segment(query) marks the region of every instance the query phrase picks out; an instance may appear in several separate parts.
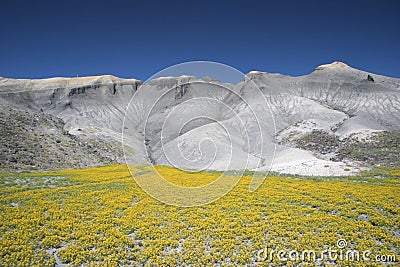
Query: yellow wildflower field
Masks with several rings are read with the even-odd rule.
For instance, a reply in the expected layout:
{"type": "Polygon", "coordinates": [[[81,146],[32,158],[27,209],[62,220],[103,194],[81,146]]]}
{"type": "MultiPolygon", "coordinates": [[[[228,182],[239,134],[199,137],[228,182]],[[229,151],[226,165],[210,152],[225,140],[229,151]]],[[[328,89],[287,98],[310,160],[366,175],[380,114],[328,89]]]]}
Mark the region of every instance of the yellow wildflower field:
{"type": "MultiPolygon", "coordinates": [[[[0,266],[52,266],[66,264],[73,266],[328,266],[382,266],[386,263],[399,266],[400,210],[400,183],[398,170],[385,170],[382,178],[370,172],[358,177],[328,177],[324,178],[269,176],[255,192],[248,191],[252,176],[243,176],[231,192],[216,201],[206,205],[195,207],[178,207],[164,204],[149,196],[138,186],[125,165],[111,165],[97,168],[40,173],[0,174],[0,266]],[[359,251],[359,258],[340,257],[340,253],[350,251],[359,251]],[[316,258],[301,258],[302,251],[316,251],[316,258]],[[321,252],[334,249],[338,257],[333,260],[321,252]],[[361,258],[366,250],[368,258],[361,258]],[[338,240],[342,240],[344,244],[339,246],[338,240]]],[[[157,166],[157,170],[171,182],[178,185],[189,187],[204,185],[217,179],[219,174],[210,172],[188,173],[168,167],[157,166]]],[[[151,167],[139,166],[132,171],[136,176],[146,175],[151,167]]]]}

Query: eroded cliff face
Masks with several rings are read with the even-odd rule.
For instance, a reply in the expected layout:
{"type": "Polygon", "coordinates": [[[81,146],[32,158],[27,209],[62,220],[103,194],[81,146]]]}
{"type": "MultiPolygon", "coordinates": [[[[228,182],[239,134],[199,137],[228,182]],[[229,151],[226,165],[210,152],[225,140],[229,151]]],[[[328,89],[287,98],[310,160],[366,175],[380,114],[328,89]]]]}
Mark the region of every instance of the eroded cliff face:
{"type": "MultiPolygon", "coordinates": [[[[249,79],[243,86],[242,90],[244,94],[247,87],[254,82],[261,89],[271,105],[271,109],[274,114],[276,125],[276,141],[285,147],[298,148],[308,151],[320,159],[345,162],[349,164],[356,162],[363,164],[378,164],[395,166],[400,163],[397,159],[399,155],[400,146],[397,142],[400,128],[400,80],[370,73],[352,68],[342,62],[336,62],[317,67],[315,71],[308,75],[297,77],[290,77],[278,74],[255,72],[249,74],[249,79]],[[389,148],[384,152],[381,148],[385,140],[391,140],[388,144],[389,148]],[[390,155],[393,160],[389,162],[384,154],[390,155]]],[[[279,162],[279,152],[275,162],[279,162]]]]}
{"type": "MultiPolygon", "coordinates": [[[[250,75],[250,79],[254,82],[269,96],[275,96],[276,105],[283,111],[291,111],[294,107],[299,106],[299,101],[305,100],[312,101],[322,106],[321,110],[325,108],[338,112],[342,112],[348,117],[368,115],[383,126],[393,129],[400,130],[400,79],[392,78],[373,74],[352,68],[341,62],[333,62],[335,63],[318,66],[315,71],[308,75],[297,77],[290,77],[281,75],[258,72],[250,75]],[[374,81],[369,81],[368,76],[373,77],[374,81]],[[297,98],[290,97],[295,95],[297,98]],[[279,103],[283,103],[279,107],[279,103]]],[[[310,112],[311,108],[305,109],[302,112],[310,112]]]]}
{"type": "MultiPolygon", "coordinates": [[[[376,134],[390,131],[391,139],[400,129],[400,80],[357,70],[339,62],[318,66],[310,75],[295,77],[259,72],[248,73],[243,82],[235,85],[188,76],[157,78],[144,84],[136,79],[123,79],[112,76],[102,76],[75,78],[56,78],[36,80],[0,78],[0,101],[2,110],[14,109],[34,114],[45,114],[61,121],[63,132],[84,143],[91,140],[111,153],[101,153],[112,162],[126,162],[134,164],[151,163],[170,165],[191,169],[239,169],[244,167],[242,162],[247,161],[245,168],[314,175],[350,174],[352,170],[356,171],[363,157],[353,156],[351,149],[345,149],[346,144],[355,144],[359,148],[361,144],[357,140],[368,140],[380,137],[376,134]]],[[[399,143],[392,142],[391,155],[397,156],[399,143]]],[[[372,156],[375,165],[380,159],[372,156]]]]}
{"type": "MultiPolygon", "coordinates": [[[[63,119],[66,124],[66,130],[72,130],[78,126],[73,123],[74,118],[81,116],[80,125],[92,124],[96,124],[104,125],[105,120],[112,121],[112,117],[120,118],[119,113],[124,113],[127,103],[140,85],[140,81],[133,79],[123,79],[108,75],[109,76],[100,76],[76,78],[54,78],[38,80],[12,79],[8,79],[4,78],[0,80],[0,93],[4,104],[8,104],[23,109],[27,109],[36,112],[43,112],[51,114],[63,119]],[[111,105],[115,109],[107,112],[111,105]]],[[[120,131],[120,127],[112,124],[105,127],[120,131]]]]}
{"type": "MultiPolygon", "coordinates": [[[[0,101],[4,117],[2,121],[3,127],[9,129],[3,138],[9,142],[28,147],[37,142],[41,149],[29,149],[32,153],[28,154],[32,159],[26,160],[23,152],[17,166],[48,168],[65,167],[72,168],[99,165],[112,162],[125,163],[121,140],[121,130],[124,113],[128,102],[141,84],[140,80],[130,79],[123,79],[112,76],[96,76],[92,77],[72,78],[54,78],[38,80],[16,79],[10,79],[4,78],[0,79],[0,101]],[[30,126],[25,126],[30,117],[38,119],[30,126]],[[54,139],[59,139],[62,141],[53,146],[54,139]],[[8,125],[21,125],[20,129],[8,125]],[[56,121],[59,123],[49,123],[49,121],[56,121]],[[43,158],[50,158],[47,162],[43,158]],[[75,156],[69,155],[71,151],[75,156]],[[51,131],[51,136],[46,132],[51,131]],[[14,117],[13,114],[20,114],[14,117]]],[[[127,158],[133,154],[133,149],[127,149],[127,158]]],[[[146,162],[140,156],[136,155],[132,158],[146,162]]],[[[11,153],[17,156],[19,152],[12,149],[11,153]]],[[[1,167],[9,167],[6,162],[1,167]]]]}

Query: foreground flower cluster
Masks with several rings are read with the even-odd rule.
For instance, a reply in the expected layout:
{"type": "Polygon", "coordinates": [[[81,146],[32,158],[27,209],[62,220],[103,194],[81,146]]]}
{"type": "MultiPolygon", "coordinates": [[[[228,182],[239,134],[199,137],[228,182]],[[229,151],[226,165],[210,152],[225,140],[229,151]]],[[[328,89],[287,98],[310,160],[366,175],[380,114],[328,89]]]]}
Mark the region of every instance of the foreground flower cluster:
{"type": "MultiPolygon", "coordinates": [[[[373,255],[398,255],[399,243],[400,180],[396,176],[399,171],[385,172],[386,178],[375,178],[371,173],[363,177],[333,178],[267,177],[261,187],[253,193],[248,190],[251,177],[244,176],[231,192],[213,203],[199,207],[185,208],[166,205],[150,197],[142,191],[124,165],[114,165],[106,167],[45,173],[0,175],[0,266],[53,266],[57,264],[69,264],[73,266],[252,266],[257,263],[257,251],[264,248],[295,250],[299,251],[312,249],[318,251],[334,246],[339,238],[347,240],[349,249],[370,250],[373,255]]],[[[170,182],[185,186],[198,186],[213,181],[218,177],[218,173],[206,173],[190,174],[168,167],[156,167],[170,182]]],[[[337,261],[335,266],[382,266],[380,262],[337,261]]],[[[301,260],[282,262],[274,258],[271,266],[299,266],[301,260]]],[[[303,262],[303,266],[324,266],[332,264],[323,259],[318,262],[303,262]]],[[[136,168],[136,175],[146,175],[148,166],[141,166],[136,168]]],[[[261,263],[268,266],[269,260],[261,263]]]]}

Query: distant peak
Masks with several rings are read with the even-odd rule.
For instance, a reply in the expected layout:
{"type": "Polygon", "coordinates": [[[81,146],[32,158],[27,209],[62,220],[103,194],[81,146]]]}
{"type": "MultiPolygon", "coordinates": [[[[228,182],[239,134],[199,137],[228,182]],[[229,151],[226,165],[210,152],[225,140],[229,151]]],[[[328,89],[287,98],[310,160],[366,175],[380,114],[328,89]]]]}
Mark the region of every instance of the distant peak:
{"type": "Polygon", "coordinates": [[[253,70],[248,73],[250,75],[262,74],[262,72],[260,71],[253,70]]]}
{"type": "Polygon", "coordinates": [[[345,63],[337,61],[334,62],[329,64],[327,64],[321,65],[316,68],[316,70],[333,69],[341,69],[350,68],[350,66],[349,66],[345,63]]]}

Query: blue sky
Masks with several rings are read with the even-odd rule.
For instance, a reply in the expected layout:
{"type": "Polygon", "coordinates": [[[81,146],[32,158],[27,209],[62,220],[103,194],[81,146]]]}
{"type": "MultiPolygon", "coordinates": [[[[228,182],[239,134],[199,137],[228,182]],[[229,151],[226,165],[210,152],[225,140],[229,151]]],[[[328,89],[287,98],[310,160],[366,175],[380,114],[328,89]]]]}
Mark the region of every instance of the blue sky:
{"type": "Polygon", "coordinates": [[[121,77],[132,77],[144,80],[161,70],[172,65],[193,60],[209,60],[227,64],[246,73],[252,70],[257,70],[296,76],[310,73],[318,65],[338,60],[360,69],[389,76],[400,77],[400,15],[400,1],[210,1],[99,1],[39,1],[2,0],[1,4],[0,29],[0,77],[40,78],[58,76],[77,76],[111,74],[121,77]]]}

